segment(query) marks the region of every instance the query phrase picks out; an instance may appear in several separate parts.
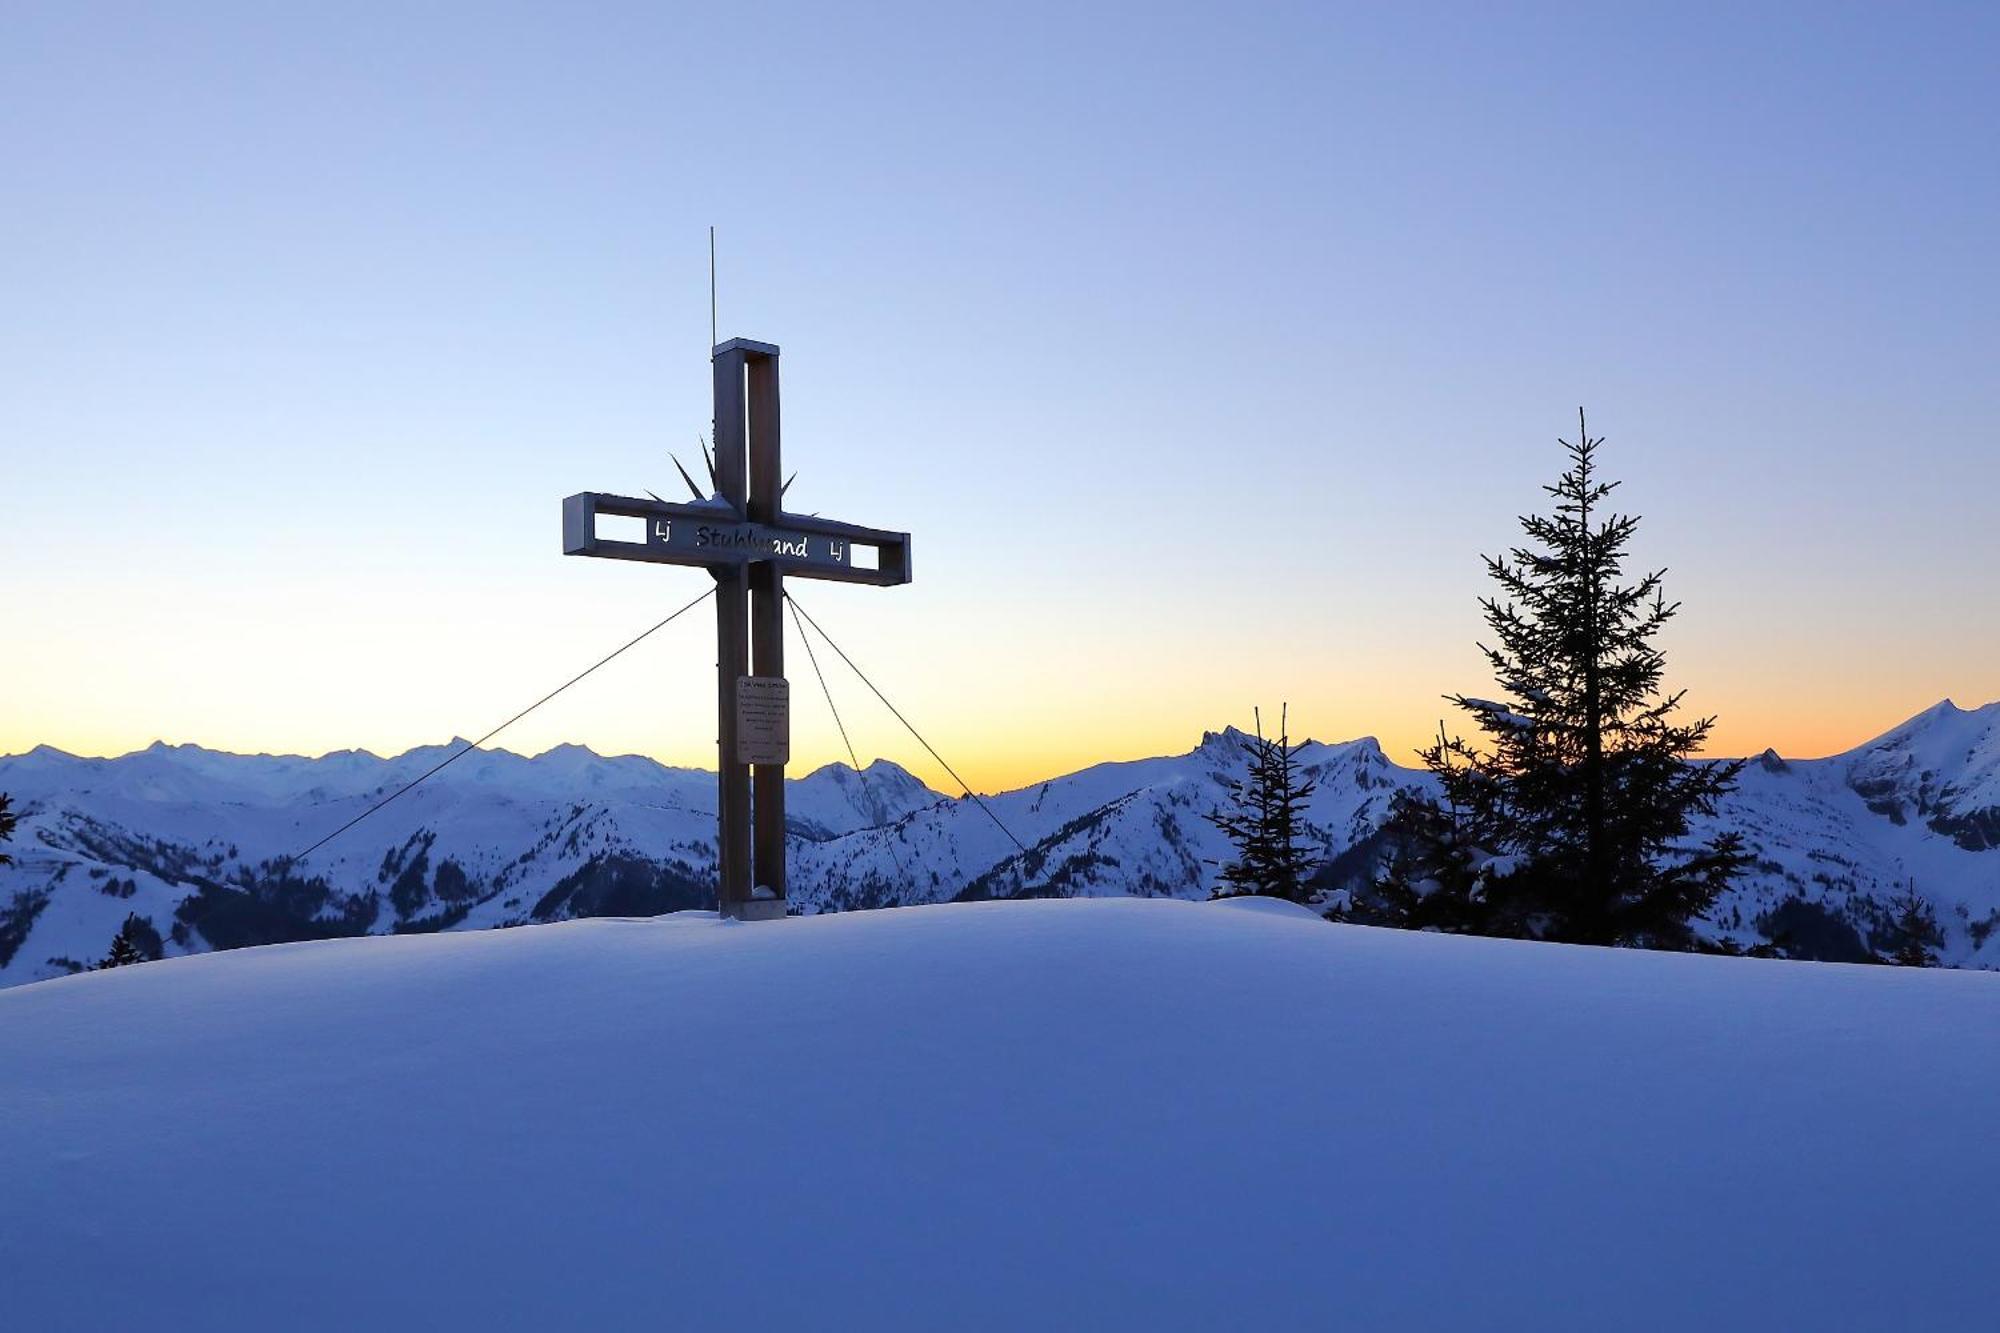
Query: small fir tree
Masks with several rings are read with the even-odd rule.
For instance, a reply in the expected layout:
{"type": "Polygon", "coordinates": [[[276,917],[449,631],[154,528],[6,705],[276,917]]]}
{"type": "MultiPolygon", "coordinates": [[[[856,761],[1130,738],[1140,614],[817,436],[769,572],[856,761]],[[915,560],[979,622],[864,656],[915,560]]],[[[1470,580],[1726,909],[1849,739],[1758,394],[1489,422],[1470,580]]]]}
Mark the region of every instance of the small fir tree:
{"type": "MultiPolygon", "coordinates": [[[[1355,923],[1463,933],[1499,934],[1488,914],[1493,904],[1484,893],[1485,858],[1472,838],[1470,818],[1458,807],[1448,784],[1441,799],[1408,789],[1395,793],[1383,826],[1388,852],[1373,882],[1349,896],[1348,902],[1328,915],[1355,923]]],[[[1450,751],[1439,749],[1439,763],[1450,764],[1450,751]]],[[[1440,721],[1439,746],[1445,745],[1445,725],[1440,721]]]]}
{"type": "Polygon", "coordinates": [[[1884,960],[1897,966],[1931,967],[1937,964],[1937,949],[1942,943],[1942,932],[1932,905],[1917,890],[1913,879],[1904,891],[1891,900],[1890,906],[1894,914],[1891,932],[1892,947],[1884,960]]]}
{"type": "Polygon", "coordinates": [[[1484,561],[1501,593],[1480,601],[1493,642],[1481,645],[1506,701],[1449,695],[1483,733],[1483,745],[1444,735],[1421,755],[1439,794],[1405,800],[1388,830],[1393,852],[1374,888],[1375,897],[1414,925],[1429,915],[1442,928],[1590,943],[1690,947],[1693,923],[1747,860],[1734,833],[1690,844],[1691,824],[1733,788],[1741,764],[1694,761],[1715,719],[1676,720],[1684,691],[1663,691],[1665,659],[1654,640],[1679,608],[1663,600],[1663,570],[1624,583],[1625,553],[1640,519],[1603,510],[1616,483],[1599,479],[1597,453],[1602,440],[1588,436],[1580,410],[1577,442],[1563,441],[1570,467],[1548,491],[1556,512],[1520,519],[1530,543],[1484,561]],[[1413,898],[1427,902],[1442,890],[1446,895],[1420,912],[1406,909],[1413,898]]]}
{"type": "Polygon", "coordinates": [[[109,954],[99,965],[99,970],[114,968],[147,961],[125,932],[121,930],[114,938],[109,954]]]}
{"type": "Polygon", "coordinates": [[[109,955],[97,966],[101,970],[154,960],[160,956],[160,940],[157,932],[150,923],[131,912],[112,941],[109,955]]]}
{"type": "MultiPolygon", "coordinates": [[[[0,792],[0,842],[11,841],[17,824],[18,816],[11,811],[11,795],[0,792]]],[[[12,856],[0,851],[0,867],[13,864],[12,856]]]]}
{"type": "Polygon", "coordinates": [[[1260,713],[1255,713],[1257,733],[1250,743],[1246,774],[1228,784],[1228,806],[1205,817],[1226,835],[1236,850],[1236,858],[1221,865],[1221,882],[1214,894],[1218,897],[1258,894],[1305,902],[1312,894],[1308,880],[1320,861],[1310,846],[1303,811],[1318,782],[1301,775],[1295,762],[1298,748],[1288,740],[1288,710],[1282,708],[1280,734],[1273,740],[1263,736],[1260,713]]]}

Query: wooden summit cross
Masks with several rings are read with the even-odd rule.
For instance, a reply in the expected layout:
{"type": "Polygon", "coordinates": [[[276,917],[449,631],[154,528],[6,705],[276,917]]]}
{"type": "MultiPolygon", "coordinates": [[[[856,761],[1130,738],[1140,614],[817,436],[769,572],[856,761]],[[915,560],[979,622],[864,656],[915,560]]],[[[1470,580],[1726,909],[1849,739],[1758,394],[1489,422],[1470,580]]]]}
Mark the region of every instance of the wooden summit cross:
{"type": "Polygon", "coordinates": [[[706,567],[716,581],[718,702],[718,908],[725,915],[743,919],[781,918],[786,912],[784,769],[789,757],[789,704],[783,657],[784,580],[787,575],[886,586],[907,583],[911,577],[909,535],[782,511],[778,346],[738,338],[713,349],[715,495],[705,502],[676,503],[584,492],[563,501],[563,551],[568,554],[706,567]],[[643,541],[599,537],[599,515],[645,521],[643,541]]]}

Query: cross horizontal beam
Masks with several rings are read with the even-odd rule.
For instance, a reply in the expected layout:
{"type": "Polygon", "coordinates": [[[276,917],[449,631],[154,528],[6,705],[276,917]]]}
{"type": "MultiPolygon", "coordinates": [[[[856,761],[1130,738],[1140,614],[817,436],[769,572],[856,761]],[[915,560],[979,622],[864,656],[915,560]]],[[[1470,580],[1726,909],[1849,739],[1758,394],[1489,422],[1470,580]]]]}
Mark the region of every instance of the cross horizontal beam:
{"type": "Polygon", "coordinates": [[[791,576],[883,586],[899,585],[911,581],[910,535],[811,516],[779,513],[774,523],[754,523],[722,501],[679,503],[587,492],[566,497],[563,503],[563,552],[567,554],[716,568],[768,562],[791,576]],[[644,520],[644,539],[639,541],[598,536],[597,520],[600,515],[644,520]]]}

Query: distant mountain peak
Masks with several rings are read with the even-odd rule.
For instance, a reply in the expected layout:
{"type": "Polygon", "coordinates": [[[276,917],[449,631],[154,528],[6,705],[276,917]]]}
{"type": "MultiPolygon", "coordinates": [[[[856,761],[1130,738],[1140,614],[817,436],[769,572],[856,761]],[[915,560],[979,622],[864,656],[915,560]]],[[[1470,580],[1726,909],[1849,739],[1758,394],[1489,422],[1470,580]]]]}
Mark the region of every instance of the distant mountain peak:
{"type": "Polygon", "coordinates": [[[1884,750],[1908,750],[1915,746],[1942,746],[1947,748],[1967,744],[1977,745],[1984,737],[2000,729],[2000,700],[1971,709],[1964,709],[1947,697],[1849,751],[1843,757],[1858,761],[1884,750]]]}
{"type": "Polygon", "coordinates": [[[34,757],[49,761],[59,760],[70,761],[77,761],[80,756],[45,743],[35,745],[21,757],[34,757]]]}
{"type": "MultiPolygon", "coordinates": [[[[596,759],[605,757],[586,744],[574,742],[561,742],[535,756],[535,758],[554,756],[596,759]]],[[[461,744],[454,741],[454,745],[461,744]]]]}
{"type": "Polygon", "coordinates": [[[1994,701],[1968,708],[1958,705],[1952,698],[1945,698],[1908,721],[1904,726],[1911,726],[1921,722],[1928,722],[1945,724],[1968,719],[2000,720],[2000,701],[1994,701]]]}
{"type": "Polygon", "coordinates": [[[866,765],[862,771],[866,775],[872,776],[878,774],[921,784],[920,780],[904,766],[890,759],[878,757],[866,765]]]}

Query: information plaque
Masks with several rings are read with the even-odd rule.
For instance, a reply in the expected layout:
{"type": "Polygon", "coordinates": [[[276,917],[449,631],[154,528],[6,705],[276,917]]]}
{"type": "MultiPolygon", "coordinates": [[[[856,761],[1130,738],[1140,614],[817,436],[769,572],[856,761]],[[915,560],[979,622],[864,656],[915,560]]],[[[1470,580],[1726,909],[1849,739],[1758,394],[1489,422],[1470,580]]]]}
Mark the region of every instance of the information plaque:
{"type": "Polygon", "coordinates": [[[736,695],[737,721],[737,762],[755,765],[783,765],[789,762],[789,683],[784,677],[738,676],[736,695]]]}

